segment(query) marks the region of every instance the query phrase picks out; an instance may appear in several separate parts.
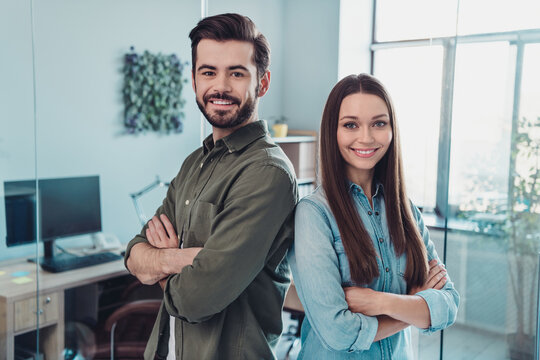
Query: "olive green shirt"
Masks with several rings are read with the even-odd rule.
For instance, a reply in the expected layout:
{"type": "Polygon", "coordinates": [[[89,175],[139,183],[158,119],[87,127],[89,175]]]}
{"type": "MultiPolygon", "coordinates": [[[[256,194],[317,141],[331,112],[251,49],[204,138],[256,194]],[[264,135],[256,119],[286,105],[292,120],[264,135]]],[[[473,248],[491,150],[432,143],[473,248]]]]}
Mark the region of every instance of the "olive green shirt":
{"type": "MultiPolygon", "coordinates": [[[[297,199],[297,187],[293,167],[283,152],[268,135],[265,121],[256,121],[213,143],[212,135],[205,139],[203,146],[188,156],[177,175],[170,184],[167,195],[156,214],[164,214],[170,219],[183,242],[183,247],[203,247],[190,266],[185,267],[182,272],[169,277],[164,290],[164,299],[145,352],[145,359],[164,359],[168,354],[169,315],[176,317],[175,334],[176,358],[189,360],[224,359],[274,359],[273,350],[282,331],[281,311],[285,294],[290,282],[290,274],[285,254],[293,239],[293,212],[297,199]]],[[[145,241],[146,226],[127,246],[126,260],[134,244],[145,241]]]]}

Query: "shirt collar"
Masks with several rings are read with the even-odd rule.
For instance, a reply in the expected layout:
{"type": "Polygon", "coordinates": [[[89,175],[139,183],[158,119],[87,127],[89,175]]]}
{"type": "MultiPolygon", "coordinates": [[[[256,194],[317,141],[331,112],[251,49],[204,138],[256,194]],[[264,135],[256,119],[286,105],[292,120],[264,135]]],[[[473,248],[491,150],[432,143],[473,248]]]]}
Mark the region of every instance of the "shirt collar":
{"type": "MultiPolygon", "coordinates": [[[[352,192],[357,191],[360,193],[365,195],[364,191],[363,191],[362,187],[349,180],[347,180],[349,185],[349,191],[352,192]]],[[[384,193],[384,189],[383,184],[379,181],[375,179],[375,192],[373,196],[373,197],[377,196],[379,193],[379,191],[382,195],[384,193]]]]}
{"type": "Polygon", "coordinates": [[[225,146],[230,154],[243,149],[254,141],[268,134],[267,128],[267,124],[265,120],[259,120],[248,124],[238,129],[231,134],[219,140],[214,144],[213,138],[211,133],[203,142],[203,149],[205,154],[210,151],[215,147],[225,146]]]}

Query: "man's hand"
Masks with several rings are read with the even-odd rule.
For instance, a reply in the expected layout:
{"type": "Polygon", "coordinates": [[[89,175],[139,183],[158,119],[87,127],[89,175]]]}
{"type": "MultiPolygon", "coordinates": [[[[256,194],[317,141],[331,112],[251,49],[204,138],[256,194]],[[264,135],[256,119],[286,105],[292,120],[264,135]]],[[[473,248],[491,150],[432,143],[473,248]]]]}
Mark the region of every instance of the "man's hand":
{"type": "Polygon", "coordinates": [[[430,269],[428,273],[427,279],[424,285],[411,288],[408,293],[409,295],[413,295],[421,291],[429,289],[434,289],[439,290],[443,288],[447,281],[446,272],[447,274],[444,264],[439,264],[436,259],[432,259],[429,263],[430,269]]]}
{"type": "Polygon", "coordinates": [[[155,216],[148,222],[148,227],[145,234],[147,238],[151,245],[157,248],[179,248],[179,240],[175,230],[172,224],[169,220],[165,214],[161,214],[159,218],[155,216]]]}
{"type": "Polygon", "coordinates": [[[382,314],[380,306],[381,300],[384,293],[379,292],[373,290],[369,288],[355,287],[345,287],[344,290],[345,294],[345,298],[348,304],[351,311],[357,313],[361,313],[368,316],[374,316],[382,314]]]}

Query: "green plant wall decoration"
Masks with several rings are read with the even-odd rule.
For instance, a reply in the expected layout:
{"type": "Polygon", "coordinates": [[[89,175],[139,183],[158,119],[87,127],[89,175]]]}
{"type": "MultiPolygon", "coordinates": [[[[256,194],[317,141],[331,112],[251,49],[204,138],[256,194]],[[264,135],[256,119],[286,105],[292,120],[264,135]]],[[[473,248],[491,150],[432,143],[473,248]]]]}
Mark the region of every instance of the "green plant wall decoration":
{"type": "Polygon", "coordinates": [[[184,115],[183,108],[185,101],[182,97],[182,89],[187,80],[182,77],[184,68],[188,63],[182,63],[176,55],[153,54],[147,51],[141,54],[136,53],[132,46],[129,53],[124,56],[124,65],[123,69],[124,77],[123,97],[125,106],[124,117],[124,124],[127,133],[131,134],[151,131],[165,133],[182,133],[184,115]]]}

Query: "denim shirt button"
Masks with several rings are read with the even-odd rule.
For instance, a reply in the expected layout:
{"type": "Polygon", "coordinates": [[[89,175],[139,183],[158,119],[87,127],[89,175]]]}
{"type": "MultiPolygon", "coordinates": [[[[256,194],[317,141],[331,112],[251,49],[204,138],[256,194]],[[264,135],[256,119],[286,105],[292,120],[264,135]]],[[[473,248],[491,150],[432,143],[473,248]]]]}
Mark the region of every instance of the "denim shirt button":
{"type": "Polygon", "coordinates": [[[372,212],[370,211],[368,211],[368,215],[372,215],[372,212]]]}
{"type": "Polygon", "coordinates": [[[387,272],[389,272],[389,268],[387,266],[385,270],[387,272]]]}
{"type": "Polygon", "coordinates": [[[379,238],[379,242],[382,243],[384,242],[384,239],[383,238],[379,238]]]}
{"type": "Polygon", "coordinates": [[[379,216],[379,212],[378,211],[374,213],[376,214],[374,215],[379,216]]]}

